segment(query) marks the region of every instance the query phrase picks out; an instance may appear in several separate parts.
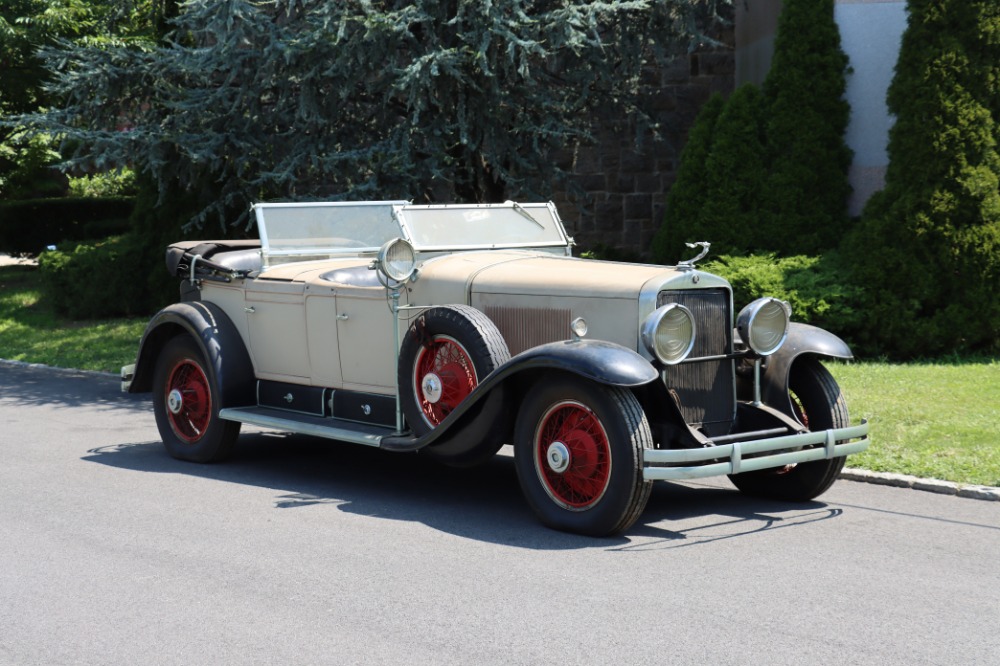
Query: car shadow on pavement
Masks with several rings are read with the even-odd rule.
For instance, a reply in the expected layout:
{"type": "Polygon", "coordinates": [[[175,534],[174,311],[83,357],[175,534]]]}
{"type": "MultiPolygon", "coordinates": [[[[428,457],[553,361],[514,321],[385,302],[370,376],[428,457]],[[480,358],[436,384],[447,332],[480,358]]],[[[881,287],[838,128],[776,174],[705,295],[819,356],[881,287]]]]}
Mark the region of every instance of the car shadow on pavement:
{"type": "Polygon", "coordinates": [[[629,532],[634,541],[619,550],[644,550],[689,547],[819,522],[839,517],[844,509],[829,505],[819,500],[804,502],[789,502],[749,497],[735,489],[708,482],[689,481],[682,483],[655,483],[645,513],[629,532]]]}
{"type": "Polygon", "coordinates": [[[820,502],[793,505],[749,498],[732,489],[672,483],[656,483],[645,513],[625,535],[600,539],[556,532],[541,526],[522,497],[509,447],[485,465],[464,469],[450,468],[419,454],[402,454],[304,436],[272,432],[244,432],[232,457],[224,463],[204,465],[177,461],[167,455],[159,441],[93,448],[83,459],[126,470],[188,475],[275,490],[273,508],[284,510],[325,505],[350,513],[390,520],[416,522],[449,534],[480,541],[530,549],[555,550],[594,548],[623,551],[695,545],[833,517],[841,512],[820,502]]]}

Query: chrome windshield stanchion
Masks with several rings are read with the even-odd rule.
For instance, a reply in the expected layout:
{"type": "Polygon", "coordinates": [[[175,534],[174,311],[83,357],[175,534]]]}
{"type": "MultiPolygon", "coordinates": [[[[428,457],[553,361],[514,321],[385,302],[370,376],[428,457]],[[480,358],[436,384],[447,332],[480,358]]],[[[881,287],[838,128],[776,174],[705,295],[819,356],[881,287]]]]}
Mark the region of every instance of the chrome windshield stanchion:
{"type": "MultiPolygon", "coordinates": [[[[400,308],[399,304],[400,296],[400,289],[398,285],[390,290],[391,306],[393,315],[394,337],[394,367],[398,367],[399,360],[400,340],[400,323],[399,316],[400,308]]],[[[402,434],[403,430],[403,418],[402,407],[398,375],[397,372],[396,381],[396,398],[395,402],[396,434],[402,434]]]]}
{"type": "MultiPolygon", "coordinates": [[[[399,302],[402,289],[415,276],[416,262],[413,246],[403,238],[395,238],[385,243],[380,249],[375,260],[371,264],[369,268],[377,271],[381,283],[387,290],[391,302],[390,307],[393,316],[394,350],[394,367],[398,368],[401,339],[399,314],[401,309],[399,302]]],[[[403,414],[398,374],[396,376],[395,424],[395,435],[403,435],[403,414]]]]}

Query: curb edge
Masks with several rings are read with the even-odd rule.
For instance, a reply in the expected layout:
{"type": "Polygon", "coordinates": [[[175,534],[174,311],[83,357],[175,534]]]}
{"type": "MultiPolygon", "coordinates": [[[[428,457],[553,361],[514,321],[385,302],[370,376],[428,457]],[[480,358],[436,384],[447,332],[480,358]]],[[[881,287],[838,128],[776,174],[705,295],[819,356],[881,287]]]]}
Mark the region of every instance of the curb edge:
{"type": "Polygon", "coordinates": [[[895,473],[877,472],[853,468],[844,468],[839,478],[854,481],[905,488],[971,499],[990,501],[1000,501],[1000,488],[980,485],[962,484],[895,473]]]}

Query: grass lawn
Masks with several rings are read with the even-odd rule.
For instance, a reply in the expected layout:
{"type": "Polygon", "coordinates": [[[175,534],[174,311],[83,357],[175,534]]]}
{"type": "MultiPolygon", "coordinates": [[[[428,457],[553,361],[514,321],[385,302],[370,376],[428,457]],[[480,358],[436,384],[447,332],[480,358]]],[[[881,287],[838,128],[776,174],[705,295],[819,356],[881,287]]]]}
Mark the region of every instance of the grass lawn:
{"type": "Polygon", "coordinates": [[[827,364],[845,392],[852,419],[868,418],[871,424],[872,444],[868,451],[851,457],[847,465],[876,471],[893,472],[970,484],[1000,486],[1000,359],[982,359],[956,362],[933,362],[898,364],[871,362],[827,364]]]}
{"type": "Polygon", "coordinates": [[[78,322],[59,317],[41,300],[40,279],[37,267],[29,265],[0,265],[0,358],[45,364],[55,366],[118,373],[122,365],[134,362],[139,342],[147,319],[113,319],[78,322]]]}
{"type": "MultiPolygon", "coordinates": [[[[868,418],[872,425],[872,446],[867,452],[850,457],[849,466],[879,471],[900,473],[970,484],[1000,486],[1000,358],[953,362],[896,364],[880,362],[826,363],[845,391],[853,420],[868,418]]],[[[117,372],[123,364],[133,363],[146,318],[75,322],[58,317],[40,298],[39,271],[31,265],[0,266],[0,358],[71,368],[117,372]]]]}

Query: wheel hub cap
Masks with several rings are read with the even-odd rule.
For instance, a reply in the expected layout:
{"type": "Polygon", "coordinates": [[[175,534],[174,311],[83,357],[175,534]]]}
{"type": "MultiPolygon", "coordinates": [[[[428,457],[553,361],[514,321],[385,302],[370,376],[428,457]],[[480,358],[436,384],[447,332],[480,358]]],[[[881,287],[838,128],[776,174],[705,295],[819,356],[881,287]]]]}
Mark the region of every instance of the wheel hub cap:
{"type": "Polygon", "coordinates": [[[558,474],[562,474],[570,466],[570,452],[567,446],[561,441],[555,441],[550,444],[547,450],[546,457],[547,464],[552,471],[558,474]]]}
{"type": "Polygon", "coordinates": [[[424,399],[428,402],[434,404],[440,400],[442,395],[442,382],[439,376],[432,372],[425,375],[421,383],[421,389],[424,399]]]}
{"type": "Polygon", "coordinates": [[[167,396],[167,406],[170,412],[175,415],[181,412],[183,405],[183,397],[181,392],[177,389],[172,389],[167,396]]]}

